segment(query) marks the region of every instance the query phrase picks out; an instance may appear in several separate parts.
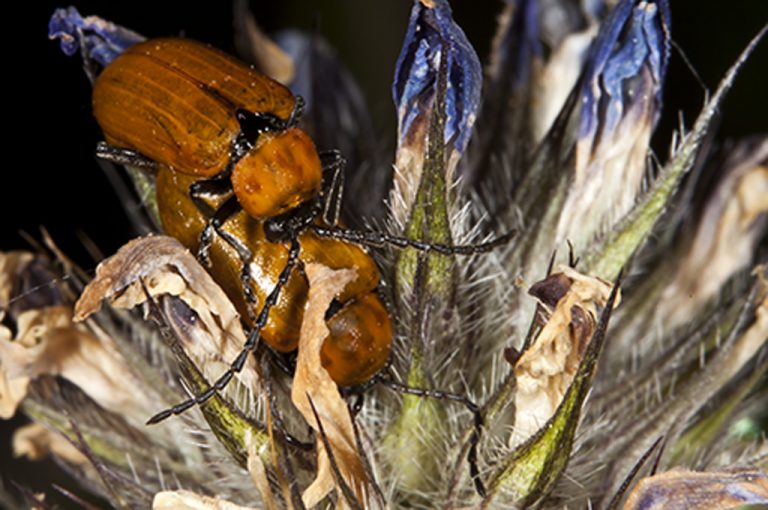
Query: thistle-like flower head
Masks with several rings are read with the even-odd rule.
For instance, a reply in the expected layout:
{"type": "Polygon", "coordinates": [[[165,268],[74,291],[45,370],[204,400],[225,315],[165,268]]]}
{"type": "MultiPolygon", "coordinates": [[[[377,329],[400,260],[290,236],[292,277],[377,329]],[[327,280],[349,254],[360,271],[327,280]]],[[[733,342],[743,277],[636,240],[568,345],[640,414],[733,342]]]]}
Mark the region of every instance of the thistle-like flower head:
{"type": "MultiPolygon", "coordinates": [[[[0,253],[0,417],[24,413],[31,421],[13,432],[14,454],[36,460],[48,453],[77,481],[63,491],[76,502],[96,496],[116,508],[396,508],[697,508],[768,503],[765,426],[768,320],[768,137],[765,132],[720,145],[711,129],[724,97],[766,29],[753,39],[689,126],[676,135],[669,158],[651,157],[650,140],[659,118],[672,38],[668,0],[569,1],[561,0],[510,0],[504,4],[486,70],[444,0],[414,0],[392,86],[398,127],[393,161],[382,162],[383,151],[356,82],[321,36],[292,31],[272,36],[262,32],[242,1],[236,8],[236,46],[242,58],[308,99],[301,126],[323,147],[338,147],[348,162],[345,187],[337,174],[322,192],[341,199],[343,222],[363,229],[369,221],[387,232],[357,238],[405,246],[405,250],[373,249],[382,281],[370,298],[384,303],[376,325],[394,330],[390,363],[366,388],[339,388],[323,367],[322,346],[342,295],[363,269],[362,263],[337,263],[314,233],[304,232],[292,244],[314,254],[289,271],[287,247],[263,240],[268,258],[235,258],[226,274],[204,267],[184,246],[195,222],[205,224],[204,212],[179,206],[179,240],[159,233],[129,241],[90,275],[78,270],[47,237],[39,253],[0,253]],[[286,283],[286,294],[301,297],[301,315],[298,353],[280,354],[263,349],[249,332],[253,319],[238,312],[252,296],[231,293],[259,277],[284,272],[307,280],[302,293],[286,283]],[[192,395],[206,402],[198,407],[193,399],[167,413],[181,415],[149,427],[146,418],[192,395]],[[513,228],[518,236],[490,251],[476,245],[513,228]],[[227,384],[210,385],[224,373],[227,384]]],[[[91,78],[143,36],[96,17],[83,17],[73,8],[56,10],[48,29],[67,55],[81,54],[91,78]]],[[[162,186],[187,178],[157,164],[152,170],[128,168],[150,222],[157,222],[162,186]]],[[[247,246],[265,225],[237,214],[235,238],[247,246]]],[[[31,490],[13,493],[2,483],[0,503],[46,506],[31,490]]]]}

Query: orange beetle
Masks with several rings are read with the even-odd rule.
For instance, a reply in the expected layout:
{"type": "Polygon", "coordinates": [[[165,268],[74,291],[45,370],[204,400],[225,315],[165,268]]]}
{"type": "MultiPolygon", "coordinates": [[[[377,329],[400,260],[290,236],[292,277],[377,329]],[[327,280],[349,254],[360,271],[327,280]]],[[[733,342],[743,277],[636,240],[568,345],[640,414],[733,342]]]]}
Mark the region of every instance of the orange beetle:
{"type": "MultiPolygon", "coordinates": [[[[300,260],[305,263],[318,262],[334,269],[355,267],[357,275],[337,298],[340,307],[326,320],[330,333],[321,350],[321,362],[336,383],[342,386],[352,386],[366,382],[382,369],[388,360],[392,338],[392,327],[388,313],[374,291],[379,281],[378,271],[372,258],[360,247],[341,241],[319,237],[311,232],[302,232],[297,239],[301,245],[300,260]]],[[[285,243],[271,243],[265,238],[264,224],[241,210],[221,227],[226,233],[241,240],[252,253],[252,287],[257,303],[263,303],[277,284],[280,271],[286,264],[289,248],[285,243]]],[[[158,207],[164,230],[192,250],[197,249],[200,234],[207,220],[190,198],[187,191],[194,178],[173,172],[166,167],[160,167],[156,181],[158,207]]],[[[278,352],[289,352],[296,349],[308,290],[307,279],[298,267],[291,274],[270,311],[268,320],[261,330],[262,339],[278,352]]],[[[210,272],[235,304],[243,317],[250,316],[242,277],[242,262],[236,250],[220,237],[213,240],[210,253],[211,263],[210,272]]]]}
{"type": "Polygon", "coordinates": [[[154,39],[132,46],[106,67],[95,82],[92,101],[94,114],[108,142],[114,146],[136,150],[142,155],[176,172],[200,178],[209,178],[231,174],[231,186],[242,208],[255,218],[264,219],[284,213],[319,194],[322,177],[322,167],[314,144],[307,134],[295,127],[297,101],[287,88],[225,54],[208,46],[187,39],[154,39]]]}
{"type": "MultiPolygon", "coordinates": [[[[107,66],[94,83],[93,112],[110,145],[99,148],[99,155],[122,164],[154,167],[159,214],[165,230],[195,251],[252,326],[248,341],[227,370],[205,391],[150,418],[152,424],[207,401],[239,372],[261,336],[274,349],[286,353],[296,348],[308,288],[300,263],[318,261],[332,268],[356,268],[358,277],[348,284],[326,315],[329,332],[321,351],[321,362],[335,382],[342,386],[360,385],[372,379],[387,363],[392,341],[392,326],[389,314],[374,291],[380,280],[374,261],[363,249],[344,240],[360,244],[389,244],[450,255],[481,253],[507,242],[513,236],[512,232],[484,244],[461,246],[433,244],[373,232],[347,231],[320,221],[323,209],[333,202],[322,188],[324,171],[339,170],[344,161],[335,152],[326,162],[307,135],[296,127],[302,104],[286,88],[223,53],[202,44],[182,39],[157,39],[132,46],[107,66]]],[[[475,427],[468,456],[470,471],[480,495],[485,493],[475,460],[483,420],[478,407],[463,395],[408,387],[387,379],[383,380],[390,388],[406,393],[461,402],[475,415],[475,427]]]]}
{"type": "MultiPolygon", "coordinates": [[[[485,252],[510,240],[512,232],[484,244],[461,246],[433,244],[373,232],[344,230],[332,225],[320,214],[339,200],[329,189],[323,189],[323,172],[340,169],[344,162],[338,154],[320,156],[308,136],[296,126],[302,103],[282,86],[219,51],[188,40],[160,38],[133,46],[107,66],[94,84],[93,111],[109,143],[116,147],[100,147],[99,156],[124,164],[154,167],[159,214],[165,230],[197,254],[253,327],[242,350],[227,369],[207,390],[151,417],[147,423],[156,423],[208,400],[240,371],[261,337],[274,349],[286,353],[296,348],[308,288],[300,263],[318,261],[332,268],[356,268],[357,274],[326,313],[329,333],[322,346],[321,361],[333,380],[341,386],[361,385],[372,379],[387,364],[393,339],[390,316],[374,291],[380,278],[372,258],[356,244],[389,244],[450,255],[485,252]]],[[[485,493],[476,463],[482,419],[479,408],[464,395],[407,387],[386,378],[381,381],[395,391],[462,402],[476,417],[468,458],[478,493],[485,493]]]]}
{"type": "MultiPolygon", "coordinates": [[[[132,46],[105,68],[94,84],[93,112],[110,145],[133,150],[152,161],[157,171],[156,186],[159,213],[164,230],[210,263],[210,272],[267,344],[281,353],[296,350],[308,285],[301,269],[290,268],[284,283],[279,279],[290,258],[287,239],[268,239],[264,222],[312,201],[319,196],[323,170],[321,160],[309,136],[294,126],[299,105],[287,88],[215,49],[193,41],[181,39],[156,39],[132,46]],[[233,192],[240,208],[230,208],[227,202],[233,192]],[[267,311],[259,324],[257,307],[267,311]],[[277,288],[274,303],[268,304],[268,296],[277,288]],[[212,237],[209,224],[221,235],[212,237]]],[[[362,384],[382,369],[388,359],[392,337],[391,319],[374,291],[380,279],[373,259],[360,247],[295,229],[286,236],[298,238],[301,262],[317,261],[333,268],[355,267],[358,276],[337,299],[339,306],[328,319],[329,334],[320,356],[334,381],[343,386],[362,384]]]]}

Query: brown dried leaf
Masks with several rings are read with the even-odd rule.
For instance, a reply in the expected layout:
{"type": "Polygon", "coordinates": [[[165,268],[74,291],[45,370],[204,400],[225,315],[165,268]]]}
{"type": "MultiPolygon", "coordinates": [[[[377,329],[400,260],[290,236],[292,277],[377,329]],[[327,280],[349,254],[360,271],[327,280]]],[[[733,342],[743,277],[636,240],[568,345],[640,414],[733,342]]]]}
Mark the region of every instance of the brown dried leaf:
{"type": "Polygon", "coordinates": [[[253,507],[244,507],[219,498],[205,496],[186,490],[180,490],[176,491],[165,491],[157,493],[154,498],[152,506],[152,510],[258,510],[253,507]]]}
{"type": "MultiPolygon", "coordinates": [[[[189,251],[173,238],[165,236],[149,236],[130,241],[113,256],[99,264],[94,279],[86,288],[75,306],[75,320],[83,320],[100,309],[102,299],[109,299],[114,308],[132,308],[147,301],[146,291],[154,298],[164,295],[177,297],[186,303],[195,313],[199,319],[181,340],[187,353],[197,361],[199,366],[204,367],[206,378],[221,373],[212,361],[230,361],[238,355],[245,340],[239,314],[223,291],[189,251]]],[[[250,356],[243,370],[237,377],[249,388],[253,388],[258,380],[255,362],[250,356]]]]}
{"type": "Polygon", "coordinates": [[[14,457],[25,457],[33,461],[41,460],[51,453],[71,464],[86,466],[89,461],[81,452],[60,434],[52,431],[38,423],[33,423],[15,430],[12,439],[12,445],[14,457]]]}
{"type": "MultiPolygon", "coordinates": [[[[306,265],[305,270],[309,283],[309,294],[300,335],[297,365],[292,387],[292,401],[308,423],[319,433],[319,428],[309,400],[314,404],[328,441],[333,451],[333,455],[346,484],[351,487],[360,502],[364,504],[369,500],[369,481],[357,449],[353,425],[347,406],[339,393],[336,385],[321,364],[320,351],[328,332],[325,322],[325,314],[331,302],[355,276],[355,269],[332,270],[322,265],[313,263],[306,265]]],[[[328,454],[322,441],[318,438],[318,472],[315,480],[305,491],[302,497],[304,503],[308,508],[315,507],[333,488],[338,488],[328,454]]]]}
{"type": "Polygon", "coordinates": [[[12,342],[0,337],[0,417],[9,418],[26,395],[30,380],[44,374],[62,376],[79,386],[92,398],[107,409],[138,417],[152,408],[143,395],[135,391],[135,381],[130,380],[130,373],[122,359],[111,346],[107,345],[81,325],[73,324],[71,307],[63,306],[53,306],[41,309],[32,309],[21,313],[17,320],[18,335],[12,342]]]}
{"type": "Polygon", "coordinates": [[[530,347],[519,358],[514,369],[517,387],[515,398],[516,415],[514,432],[510,439],[510,446],[514,447],[532,435],[552,417],[574,378],[588,343],[594,331],[599,315],[598,308],[604,307],[612,289],[611,284],[600,279],[584,275],[567,266],[558,266],[552,274],[531,288],[531,294],[538,298],[545,311],[544,325],[530,347]]]}
{"type": "Polygon", "coordinates": [[[698,472],[683,470],[674,470],[641,479],[629,495],[623,510],[660,510],[673,508],[679,510],[703,510],[726,509],[748,504],[768,504],[768,474],[757,470],[743,470],[712,472],[698,472]]]}

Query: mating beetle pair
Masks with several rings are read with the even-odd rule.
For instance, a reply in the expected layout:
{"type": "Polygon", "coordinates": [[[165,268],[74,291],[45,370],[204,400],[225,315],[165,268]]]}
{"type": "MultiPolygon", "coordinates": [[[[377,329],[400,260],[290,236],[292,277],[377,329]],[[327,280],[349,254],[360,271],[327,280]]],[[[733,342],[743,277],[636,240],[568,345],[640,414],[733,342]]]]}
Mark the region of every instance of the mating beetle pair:
{"type": "MultiPolygon", "coordinates": [[[[133,45],[105,68],[94,84],[93,111],[109,145],[100,145],[99,156],[120,163],[153,168],[156,173],[158,208],[164,229],[194,251],[233,300],[252,328],[247,342],[228,370],[205,392],[149,419],[152,424],[208,400],[240,371],[261,337],[275,351],[295,351],[308,285],[301,269],[302,262],[318,261],[332,268],[356,268],[357,275],[326,314],[330,333],[323,346],[320,359],[334,381],[341,386],[357,386],[370,380],[386,366],[392,341],[391,319],[376,292],[380,277],[374,261],[358,244],[390,244],[449,255],[479,253],[509,241],[511,233],[487,243],[468,246],[435,245],[373,232],[348,231],[337,226],[332,209],[339,200],[336,179],[344,161],[337,152],[318,154],[310,137],[296,126],[303,104],[288,89],[221,52],[190,40],[160,39],[133,45]]],[[[402,390],[462,401],[474,411],[477,429],[483,424],[476,406],[463,397],[442,392],[410,389],[394,384],[402,390]]],[[[473,477],[479,492],[483,492],[474,461],[478,429],[470,456],[473,477]]]]}
{"type": "MultiPolygon", "coordinates": [[[[334,381],[343,386],[360,385],[382,369],[388,358],[392,332],[389,317],[374,291],[380,278],[373,260],[357,246],[303,232],[317,214],[323,170],[321,158],[308,135],[296,127],[298,104],[288,89],[222,53],[195,42],[181,39],[158,39],[132,46],[105,68],[94,84],[93,112],[112,148],[102,147],[102,155],[140,158],[113,147],[133,149],[156,168],[158,207],[164,229],[198,254],[261,336],[270,347],[281,352],[295,351],[308,287],[303,273],[291,269],[299,262],[319,261],[331,267],[356,267],[358,276],[338,299],[341,307],[327,320],[331,334],[321,351],[324,364],[334,381]],[[262,318],[257,317],[256,307],[262,307],[262,318]],[[259,270],[256,276],[251,275],[251,266],[259,270]],[[275,299],[267,298],[275,290],[275,299]]],[[[327,166],[338,168],[342,160],[333,152],[325,158],[327,166]]]]}

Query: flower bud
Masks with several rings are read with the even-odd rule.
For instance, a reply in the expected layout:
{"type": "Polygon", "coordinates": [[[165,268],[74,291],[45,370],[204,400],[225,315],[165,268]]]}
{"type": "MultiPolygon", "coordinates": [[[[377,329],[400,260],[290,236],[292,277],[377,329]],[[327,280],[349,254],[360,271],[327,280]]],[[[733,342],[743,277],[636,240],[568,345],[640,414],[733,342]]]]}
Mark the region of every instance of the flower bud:
{"type": "Polygon", "coordinates": [[[81,50],[89,58],[102,66],[107,65],[129,47],[144,40],[144,37],[130,30],[95,16],[82,17],[75,7],[69,7],[65,9],[56,9],[49,22],[49,39],[59,39],[62,51],[70,56],[81,50]]]}
{"type": "Polygon", "coordinates": [[[438,104],[438,77],[442,59],[447,58],[447,87],[443,107],[445,116],[444,135],[444,156],[446,181],[450,183],[455,166],[466,147],[476,116],[482,82],[481,67],[477,55],[461,29],[453,20],[451,10],[446,0],[418,1],[414,3],[404,44],[397,62],[393,88],[393,96],[398,115],[398,144],[396,160],[398,186],[404,197],[405,211],[410,210],[420,180],[427,149],[428,129],[433,110],[438,104]]]}
{"type": "Polygon", "coordinates": [[[574,171],[557,230],[557,241],[571,240],[579,250],[624,216],[635,202],[645,176],[650,136],[661,110],[661,90],[669,57],[670,38],[669,25],[669,8],[666,0],[624,0],[618,4],[606,20],[592,47],[580,88],[578,129],[574,171]]]}

